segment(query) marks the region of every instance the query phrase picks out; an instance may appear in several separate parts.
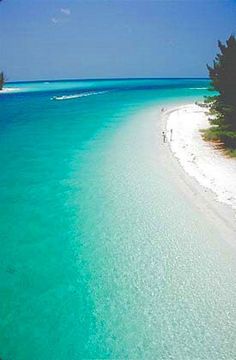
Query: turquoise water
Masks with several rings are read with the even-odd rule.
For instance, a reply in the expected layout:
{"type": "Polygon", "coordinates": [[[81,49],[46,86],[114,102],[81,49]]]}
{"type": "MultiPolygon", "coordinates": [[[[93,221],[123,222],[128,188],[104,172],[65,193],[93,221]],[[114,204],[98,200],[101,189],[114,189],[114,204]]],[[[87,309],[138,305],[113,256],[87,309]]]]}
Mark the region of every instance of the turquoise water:
{"type": "Polygon", "coordinates": [[[208,82],[204,80],[171,79],[161,80],[119,80],[42,82],[9,84],[8,87],[20,89],[10,94],[0,94],[0,159],[1,163],[0,184],[0,227],[1,241],[0,264],[0,358],[4,360],[79,359],[234,359],[236,355],[235,327],[236,272],[235,251],[213,226],[179,190],[170,175],[161,155],[160,130],[160,118],[148,115],[152,109],[178,103],[199,100],[207,93],[208,82]]]}

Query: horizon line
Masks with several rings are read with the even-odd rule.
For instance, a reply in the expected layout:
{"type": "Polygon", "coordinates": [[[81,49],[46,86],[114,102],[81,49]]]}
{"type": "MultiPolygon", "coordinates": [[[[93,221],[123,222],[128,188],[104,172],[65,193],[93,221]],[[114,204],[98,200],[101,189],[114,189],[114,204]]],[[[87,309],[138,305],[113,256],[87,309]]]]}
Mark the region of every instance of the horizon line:
{"type": "Polygon", "coordinates": [[[72,81],[94,81],[115,80],[171,80],[184,79],[188,80],[194,79],[205,80],[209,80],[209,77],[116,77],[110,77],[108,78],[71,78],[51,79],[46,79],[28,80],[24,80],[6,81],[5,84],[18,83],[23,83],[42,82],[46,82],[50,81],[51,82],[72,81]]]}

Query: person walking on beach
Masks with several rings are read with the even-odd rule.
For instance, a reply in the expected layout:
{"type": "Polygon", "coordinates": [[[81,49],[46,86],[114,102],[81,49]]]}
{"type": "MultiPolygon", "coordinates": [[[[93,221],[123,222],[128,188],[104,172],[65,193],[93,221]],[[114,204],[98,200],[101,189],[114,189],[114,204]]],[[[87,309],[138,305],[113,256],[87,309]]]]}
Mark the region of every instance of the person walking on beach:
{"type": "Polygon", "coordinates": [[[166,141],[166,135],[164,131],[162,133],[163,143],[167,142],[166,141]]]}
{"type": "Polygon", "coordinates": [[[174,140],[173,139],[173,129],[170,129],[170,141],[174,140]]]}

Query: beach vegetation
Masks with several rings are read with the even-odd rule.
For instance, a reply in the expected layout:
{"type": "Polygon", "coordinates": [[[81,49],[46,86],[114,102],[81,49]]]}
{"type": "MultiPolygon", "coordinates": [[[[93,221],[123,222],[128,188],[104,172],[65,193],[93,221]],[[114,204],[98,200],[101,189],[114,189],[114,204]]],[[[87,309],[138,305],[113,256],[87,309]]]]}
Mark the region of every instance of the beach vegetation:
{"type": "Polygon", "coordinates": [[[209,91],[214,91],[214,95],[206,97],[204,103],[207,109],[211,126],[211,127],[203,132],[203,136],[205,140],[216,141],[222,144],[228,153],[234,155],[236,147],[236,39],[234,35],[231,35],[224,45],[221,41],[218,41],[218,46],[220,51],[216,56],[213,62],[213,66],[207,65],[211,81],[209,91]]]}

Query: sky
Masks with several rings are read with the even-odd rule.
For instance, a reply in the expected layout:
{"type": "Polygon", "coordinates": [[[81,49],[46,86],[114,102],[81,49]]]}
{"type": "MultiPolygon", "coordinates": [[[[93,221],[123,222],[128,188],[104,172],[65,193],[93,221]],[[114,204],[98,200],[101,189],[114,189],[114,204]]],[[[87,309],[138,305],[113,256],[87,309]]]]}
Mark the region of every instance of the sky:
{"type": "Polygon", "coordinates": [[[217,39],[225,41],[231,33],[236,33],[236,0],[186,0],[176,1],[161,0],[21,0],[1,0],[0,5],[0,70],[4,71],[9,81],[48,79],[92,78],[173,77],[207,77],[206,63],[211,63],[217,52],[217,39]]]}

